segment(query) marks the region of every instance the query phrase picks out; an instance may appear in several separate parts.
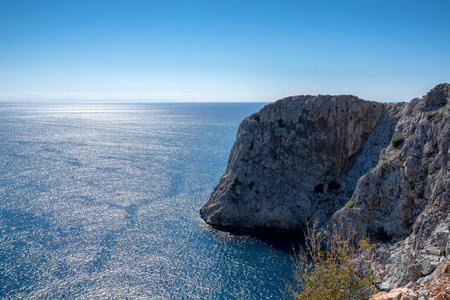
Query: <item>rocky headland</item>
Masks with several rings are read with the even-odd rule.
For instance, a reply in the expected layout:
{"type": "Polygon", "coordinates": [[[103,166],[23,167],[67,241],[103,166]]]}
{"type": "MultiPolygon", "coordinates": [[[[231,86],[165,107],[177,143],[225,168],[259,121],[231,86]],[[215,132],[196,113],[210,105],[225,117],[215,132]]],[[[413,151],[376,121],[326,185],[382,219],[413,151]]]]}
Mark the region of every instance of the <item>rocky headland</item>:
{"type": "Polygon", "coordinates": [[[348,95],[332,96],[328,95],[287,97],[267,105],[258,112],[246,118],[239,126],[236,141],[231,151],[227,168],[207,203],[200,210],[201,217],[209,224],[220,229],[235,229],[257,231],[299,231],[307,220],[317,219],[323,226],[337,222],[344,223],[359,232],[369,234],[378,242],[377,250],[384,263],[384,275],[380,288],[388,290],[414,282],[421,284],[437,279],[450,254],[450,179],[449,172],[450,110],[450,84],[439,84],[421,99],[415,98],[408,103],[386,104],[364,100],[348,95]]]}

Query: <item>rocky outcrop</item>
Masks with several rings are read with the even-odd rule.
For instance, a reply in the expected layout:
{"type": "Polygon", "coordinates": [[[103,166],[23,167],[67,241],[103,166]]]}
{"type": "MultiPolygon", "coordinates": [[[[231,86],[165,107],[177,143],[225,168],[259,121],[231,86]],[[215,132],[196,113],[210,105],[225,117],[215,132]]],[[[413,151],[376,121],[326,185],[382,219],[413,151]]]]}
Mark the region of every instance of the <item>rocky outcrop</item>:
{"type": "Polygon", "coordinates": [[[410,287],[403,287],[394,289],[388,292],[381,292],[375,295],[370,297],[369,300],[450,300],[450,278],[446,278],[423,284],[410,285],[410,287]]]}
{"type": "MultiPolygon", "coordinates": [[[[363,144],[385,114],[384,104],[362,100],[353,96],[297,96],[282,99],[266,106],[259,112],[245,119],[239,127],[237,138],[230,155],[227,170],[214,190],[208,202],[202,207],[200,212],[203,219],[211,225],[223,228],[242,228],[256,230],[298,230],[305,221],[319,211],[330,216],[340,205],[335,196],[345,190],[351,190],[355,187],[342,187],[340,180],[352,166],[363,144]]],[[[363,174],[356,174],[355,178],[363,174]]]]}
{"type": "Polygon", "coordinates": [[[409,286],[394,289],[388,292],[381,292],[377,294],[370,297],[369,300],[450,300],[450,279],[449,275],[450,263],[447,263],[443,268],[440,273],[440,278],[423,284],[411,283],[407,285],[409,286]]]}
{"type": "Polygon", "coordinates": [[[375,168],[361,177],[350,200],[355,205],[349,209],[344,208],[335,213],[334,220],[343,220],[360,231],[367,231],[382,241],[392,242],[380,248],[385,253],[386,277],[381,287],[388,289],[419,280],[425,281],[433,279],[438,266],[442,263],[441,259],[450,255],[450,185],[449,166],[450,116],[449,85],[443,84],[436,87],[421,99],[415,99],[403,108],[393,136],[404,139],[398,146],[391,144],[380,152],[379,160],[375,168]]]}
{"type": "Polygon", "coordinates": [[[227,170],[214,190],[209,200],[201,209],[201,216],[207,223],[220,228],[237,228],[251,230],[299,230],[307,219],[318,218],[322,225],[341,221],[358,231],[368,233],[379,242],[378,251],[386,266],[385,275],[381,287],[388,290],[412,282],[424,283],[435,279],[437,270],[445,263],[450,252],[450,200],[449,151],[450,129],[450,84],[440,84],[420,99],[413,99],[410,103],[386,104],[362,100],[354,96],[298,96],[285,98],[266,106],[259,112],[245,119],[239,127],[237,138],[230,155],[227,170]]]}

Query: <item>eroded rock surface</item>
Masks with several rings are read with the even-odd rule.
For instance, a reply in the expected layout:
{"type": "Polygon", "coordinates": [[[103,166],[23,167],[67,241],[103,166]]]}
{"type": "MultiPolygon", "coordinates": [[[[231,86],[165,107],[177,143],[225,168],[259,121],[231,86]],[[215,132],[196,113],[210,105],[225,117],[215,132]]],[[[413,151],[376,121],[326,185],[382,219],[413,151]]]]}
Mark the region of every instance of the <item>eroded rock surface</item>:
{"type": "MultiPolygon", "coordinates": [[[[415,283],[411,283],[404,287],[394,289],[388,292],[381,292],[377,294],[370,297],[369,300],[450,300],[450,280],[449,273],[441,271],[441,275],[436,279],[432,281],[422,284],[415,283]]],[[[450,268],[450,263],[444,264],[444,270],[450,268]]]]}
{"type": "Polygon", "coordinates": [[[335,213],[334,220],[343,220],[360,231],[366,231],[383,241],[391,241],[383,249],[386,253],[386,278],[381,288],[388,289],[421,279],[423,281],[432,280],[442,257],[450,255],[449,233],[450,229],[450,192],[449,159],[450,117],[449,84],[443,84],[436,87],[421,99],[415,99],[403,108],[393,136],[405,138],[403,142],[396,147],[391,144],[381,152],[378,163],[374,169],[360,178],[351,199],[355,206],[350,209],[344,208],[335,213]]]}
{"type": "Polygon", "coordinates": [[[209,200],[201,209],[201,216],[207,223],[220,228],[236,228],[254,230],[299,230],[307,219],[318,218],[322,225],[339,221],[359,231],[368,233],[379,242],[378,251],[386,266],[385,276],[380,287],[384,289],[391,289],[413,282],[424,283],[435,279],[438,271],[450,254],[450,184],[449,167],[450,113],[450,84],[440,84],[420,99],[413,99],[410,103],[384,104],[362,100],[354,96],[298,96],[285,98],[266,106],[259,112],[245,119],[239,127],[237,138],[230,155],[227,170],[214,190],[209,200]],[[397,141],[396,145],[392,143],[394,137],[397,141]]]}
{"type": "Polygon", "coordinates": [[[385,109],[384,105],[376,102],[365,101],[353,96],[297,96],[285,98],[264,107],[260,112],[245,119],[239,127],[237,138],[230,155],[227,169],[208,201],[201,209],[201,216],[209,224],[220,227],[233,228],[245,228],[255,230],[298,230],[304,222],[319,210],[330,217],[336,207],[336,195],[344,190],[339,180],[354,163],[358,152],[370,134],[384,115],[385,109]]]}

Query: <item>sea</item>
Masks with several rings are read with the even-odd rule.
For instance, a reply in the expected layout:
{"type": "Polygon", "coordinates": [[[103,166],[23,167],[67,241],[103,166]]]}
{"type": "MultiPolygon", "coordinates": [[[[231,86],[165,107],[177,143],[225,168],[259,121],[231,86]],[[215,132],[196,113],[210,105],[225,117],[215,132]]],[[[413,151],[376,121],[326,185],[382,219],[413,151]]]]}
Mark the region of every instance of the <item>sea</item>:
{"type": "Polygon", "coordinates": [[[284,299],[287,284],[292,281],[295,256],[292,250],[297,237],[287,239],[278,235],[253,235],[219,231],[205,224],[199,214],[200,207],[204,204],[226,168],[228,157],[236,137],[238,126],[243,119],[263,107],[265,103],[185,103],[145,104],[62,104],[0,103],[0,299],[284,299]]]}

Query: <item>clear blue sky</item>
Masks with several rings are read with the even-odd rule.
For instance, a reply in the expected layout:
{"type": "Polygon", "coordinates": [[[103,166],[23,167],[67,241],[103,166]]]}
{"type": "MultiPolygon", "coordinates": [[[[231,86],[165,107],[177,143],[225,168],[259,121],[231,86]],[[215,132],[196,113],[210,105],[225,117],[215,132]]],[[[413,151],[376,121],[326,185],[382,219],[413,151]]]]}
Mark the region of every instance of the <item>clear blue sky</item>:
{"type": "Polygon", "coordinates": [[[134,101],[272,101],[284,96],[299,94],[355,94],[363,99],[385,101],[406,101],[421,96],[438,83],[450,82],[450,0],[415,0],[293,1],[140,1],[32,0],[0,0],[0,101],[39,100],[134,101]]]}

